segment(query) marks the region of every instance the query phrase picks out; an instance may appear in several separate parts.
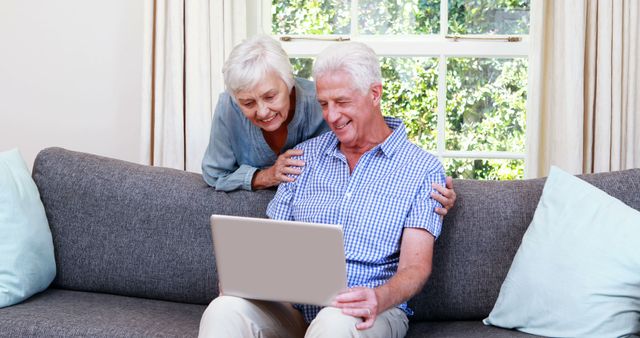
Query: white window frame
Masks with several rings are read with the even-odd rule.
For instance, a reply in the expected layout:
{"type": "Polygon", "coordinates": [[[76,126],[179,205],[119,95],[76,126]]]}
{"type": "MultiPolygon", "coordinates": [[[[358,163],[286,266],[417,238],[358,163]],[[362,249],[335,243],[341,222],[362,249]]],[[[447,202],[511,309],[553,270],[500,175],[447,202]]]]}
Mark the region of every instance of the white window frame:
{"type": "MultiPolygon", "coordinates": [[[[357,24],[357,16],[358,0],[352,0],[351,21],[351,35],[324,35],[325,40],[318,40],[318,36],[295,35],[290,41],[281,41],[283,47],[291,58],[302,57],[314,57],[330,44],[335,43],[333,39],[348,37],[352,41],[358,41],[366,43],[381,57],[437,57],[439,61],[438,66],[438,79],[437,142],[436,149],[432,151],[441,161],[446,158],[459,159],[478,159],[482,160],[505,159],[525,160],[525,152],[485,151],[457,151],[447,150],[445,142],[446,128],[446,59],[458,57],[499,58],[529,58],[530,48],[529,35],[512,35],[519,38],[519,41],[507,41],[507,36],[497,35],[473,35],[471,39],[460,39],[456,41],[447,37],[448,25],[448,1],[442,0],[440,8],[441,14],[440,25],[440,33],[428,35],[392,35],[387,36],[373,35],[359,35],[357,24]]],[[[249,0],[254,1],[260,15],[256,23],[262,34],[268,34],[279,40],[282,36],[271,34],[271,0],[249,0]]]]}

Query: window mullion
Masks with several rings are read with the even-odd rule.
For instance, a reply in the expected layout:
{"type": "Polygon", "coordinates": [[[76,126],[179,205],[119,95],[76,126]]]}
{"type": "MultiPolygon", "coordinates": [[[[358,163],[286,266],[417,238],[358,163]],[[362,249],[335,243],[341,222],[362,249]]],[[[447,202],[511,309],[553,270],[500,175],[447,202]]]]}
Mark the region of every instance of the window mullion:
{"type": "MultiPolygon", "coordinates": [[[[351,40],[364,42],[373,48],[379,55],[399,57],[428,56],[434,56],[445,55],[451,57],[490,57],[503,58],[526,57],[529,46],[527,39],[521,42],[469,41],[454,42],[436,37],[426,37],[421,39],[410,37],[376,37],[361,35],[351,40]]],[[[283,48],[292,56],[301,55],[315,55],[333,42],[298,39],[293,39],[289,41],[282,41],[283,48]]],[[[339,35],[322,37],[340,37],[339,35]]],[[[277,40],[281,37],[276,35],[277,40]]]]}
{"type": "Polygon", "coordinates": [[[350,33],[351,37],[357,37],[359,34],[358,22],[359,4],[359,0],[352,0],[351,3],[351,10],[350,33]]]}
{"type": "MultiPolygon", "coordinates": [[[[446,72],[447,68],[446,61],[446,56],[440,53],[438,65],[438,96],[437,105],[438,109],[437,116],[437,154],[442,162],[445,151],[446,139],[445,141],[446,131],[446,72]]],[[[448,1],[442,0],[440,3],[440,30],[439,34],[441,38],[444,38],[448,32],[448,1]]]]}
{"type": "Polygon", "coordinates": [[[473,159],[525,159],[525,153],[510,152],[506,151],[459,151],[445,150],[445,152],[441,155],[445,158],[453,158],[458,159],[462,158],[473,159]]]}
{"type": "Polygon", "coordinates": [[[440,35],[444,37],[448,34],[448,1],[444,0],[440,1],[440,35]]]}
{"type": "Polygon", "coordinates": [[[442,157],[445,151],[445,141],[446,127],[445,123],[446,111],[446,72],[447,68],[445,55],[440,55],[438,65],[438,94],[437,105],[438,109],[437,114],[437,153],[439,157],[442,157]]]}

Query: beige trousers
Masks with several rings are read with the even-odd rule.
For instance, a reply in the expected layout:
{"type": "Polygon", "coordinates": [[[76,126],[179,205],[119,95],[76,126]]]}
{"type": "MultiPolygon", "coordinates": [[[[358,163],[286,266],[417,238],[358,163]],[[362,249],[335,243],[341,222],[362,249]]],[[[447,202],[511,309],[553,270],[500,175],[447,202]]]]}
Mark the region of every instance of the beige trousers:
{"type": "Polygon", "coordinates": [[[355,328],[356,323],[360,323],[362,319],[342,314],[340,309],[329,307],[324,308],[312,322],[307,326],[301,313],[287,303],[248,300],[231,296],[220,296],[212,301],[203,314],[200,324],[199,337],[218,338],[236,337],[247,338],[276,338],[359,337],[369,337],[400,338],[404,337],[408,329],[408,319],[402,310],[395,308],[386,311],[378,316],[373,327],[363,331],[355,328]]]}

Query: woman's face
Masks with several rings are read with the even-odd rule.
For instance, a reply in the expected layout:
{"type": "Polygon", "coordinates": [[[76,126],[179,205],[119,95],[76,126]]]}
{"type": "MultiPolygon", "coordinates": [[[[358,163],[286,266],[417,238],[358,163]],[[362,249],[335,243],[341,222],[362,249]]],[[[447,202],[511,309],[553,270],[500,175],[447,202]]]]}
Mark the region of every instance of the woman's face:
{"type": "Polygon", "coordinates": [[[283,80],[273,72],[270,72],[250,90],[240,91],[235,93],[236,100],[240,108],[246,117],[256,126],[267,132],[272,132],[278,130],[287,120],[291,106],[290,99],[290,93],[287,86],[283,80]]]}

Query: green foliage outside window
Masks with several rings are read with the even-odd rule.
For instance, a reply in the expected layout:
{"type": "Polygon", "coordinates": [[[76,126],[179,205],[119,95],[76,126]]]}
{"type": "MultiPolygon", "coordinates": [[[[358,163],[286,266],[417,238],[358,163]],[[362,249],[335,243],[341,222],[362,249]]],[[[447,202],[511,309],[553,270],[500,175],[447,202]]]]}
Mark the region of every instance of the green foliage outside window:
{"type": "MultiPolygon", "coordinates": [[[[447,58],[446,141],[446,150],[525,152],[525,124],[527,76],[527,64],[525,59],[490,59],[468,58],[447,58]]],[[[449,175],[456,177],[484,179],[515,179],[524,177],[524,162],[520,160],[457,160],[445,161],[445,167],[449,175]]]]}
{"type": "Polygon", "coordinates": [[[384,115],[397,117],[403,120],[407,128],[408,136],[412,141],[425,149],[432,151],[436,150],[437,132],[437,108],[438,58],[395,58],[383,57],[381,61],[383,84],[382,111],[384,115]]]}
{"type": "Polygon", "coordinates": [[[359,17],[358,28],[360,34],[437,34],[439,31],[440,19],[440,0],[402,1],[359,0],[359,17]]]}
{"type": "MultiPolygon", "coordinates": [[[[448,57],[447,61],[446,90],[446,114],[445,149],[452,151],[493,151],[524,152],[527,73],[527,60],[523,58],[476,58],[448,57]]],[[[383,84],[383,114],[401,118],[406,124],[409,137],[413,142],[430,151],[436,150],[437,131],[438,59],[427,57],[381,57],[383,84]]],[[[439,32],[439,0],[380,1],[360,0],[359,31],[363,34],[433,34],[439,32]]],[[[529,1],[503,0],[449,0],[449,31],[460,34],[473,33],[526,34],[528,30],[528,11],[529,1]]],[[[348,34],[350,29],[350,1],[287,0],[273,2],[273,34],[348,34]]],[[[443,163],[448,175],[461,178],[488,179],[515,179],[523,177],[524,160],[444,158],[443,163]]],[[[312,58],[291,58],[297,76],[311,79],[312,58]]]]}
{"type": "Polygon", "coordinates": [[[529,20],[530,0],[448,0],[448,6],[449,10],[448,15],[448,34],[528,34],[529,30],[529,20]]]}
{"type": "Polygon", "coordinates": [[[284,1],[272,0],[272,32],[275,34],[306,34],[310,35],[319,34],[349,34],[350,26],[350,0],[284,0],[284,1]]]}

